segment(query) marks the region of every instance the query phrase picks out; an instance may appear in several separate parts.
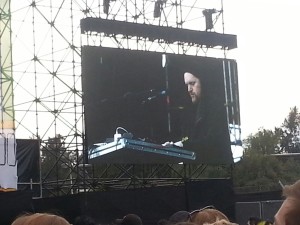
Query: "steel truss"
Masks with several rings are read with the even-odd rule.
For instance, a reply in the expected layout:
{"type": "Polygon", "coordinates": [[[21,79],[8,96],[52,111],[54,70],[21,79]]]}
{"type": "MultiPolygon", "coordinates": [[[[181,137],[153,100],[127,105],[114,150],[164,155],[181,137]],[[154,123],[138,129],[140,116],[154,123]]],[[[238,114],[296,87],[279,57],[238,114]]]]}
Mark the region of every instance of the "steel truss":
{"type": "MultiPolygon", "coordinates": [[[[107,35],[103,33],[80,34],[80,19],[88,17],[96,17],[106,19],[198,30],[205,30],[205,18],[202,12],[205,9],[217,9],[212,18],[214,27],[207,31],[215,31],[220,33],[224,32],[223,7],[221,0],[113,0],[109,1],[105,0],[37,0],[13,1],[6,0],[11,6],[11,30],[13,57],[13,84],[16,138],[35,139],[40,139],[41,165],[41,180],[37,183],[43,190],[35,197],[64,195],[87,191],[115,189],[161,185],[178,184],[190,179],[200,179],[207,166],[203,165],[192,166],[186,165],[101,165],[91,166],[84,161],[83,153],[85,149],[85,144],[81,81],[81,45],[95,45],[108,47],[123,48],[197,55],[208,55],[210,51],[215,54],[224,56],[225,49],[210,48],[203,46],[193,46],[188,43],[166,43],[162,40],[152,42],[148,40],[121,35],[107,35]]],[[[227,170],[222,176],[230,175],[227,170]]]]}
{"type": "MultiPolygon", "coordinates": [[[[86,13],[86,17],[94,17],[111,20],[115,20],[148,25],[155,25],[163,27],[170,27],[212,32],[224,33],[223,6],[222,0],[205,1],[193,0],[192,1],[186,0],[143,0],[139,1],[135,0],[125,0],[121,1],[108,1],[110,6],[106,15],[100,7],[95,6],[96,10],[91,7],[86,13]],[[207,9],[213,9],[215,10],[212,16],[212,21],[213,27],[207,30],[206,21],[203,11],[207,9]],[[160,12],[158,17],[154,17],[157,3],[160,5],[160,12]]],[[[181,54],[198,55],[205,56],[212,54],[215,56],[223,56],[227,52],[219,50],[224,48],[207,46],[184,42],[169,43],[163,40],[149,40],[149,38],[138,37],[119,34],[111,34],[95,32],[87,32],[82,35],[82,45],[86,45],[105,46],[119,48],[172,53],[181,54]]]]}

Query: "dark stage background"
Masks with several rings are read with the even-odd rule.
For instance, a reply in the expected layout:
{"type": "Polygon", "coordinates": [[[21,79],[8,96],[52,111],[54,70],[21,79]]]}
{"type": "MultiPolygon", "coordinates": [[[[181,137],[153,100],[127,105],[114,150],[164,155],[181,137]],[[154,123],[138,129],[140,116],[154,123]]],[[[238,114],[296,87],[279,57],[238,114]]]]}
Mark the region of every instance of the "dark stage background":
{"type": "Polygon", "coordinates": [[[16,142],[17,143],[16,156],[18,164],[17,172],[18,178],[18,190],[28,190],[32,189],[33,196],[40,196],[41,188],[39,184],[40,182],[40,144],[38,140],[32,139],[17,139],[16,142]]]}
{"type": "Polygon", "coordinates": [[[207,149],[202,149],[206,154],[196,158],[197,163],[232,163],[232,159],[230,143],[228,111],[225,106],[227,96],[224,81],[225,77],[230,84],[231,80],[228,78],[231,67],[227,69],[223,66],[229,63],[236,66],[235,60],[171,54],[166,54],[166,63],[163,68],[162,59],[162,53],[84,46],[82,50],[82,83],[84,95],[83,100],[85,115],[85,125],[87,146],[99,143],[106,142],[107,138],[113,138],[117,127],[121,127],[132,133],[134,139],[141,139],[151,143],[161,144],[167,141],[176,141],[181,140],[183,131],[182,125],[185,111],[191,104],[183,78],[184,72],[201,73],[205,80],[206,96],[208,104],[205,109],[210,117],[209,124],[217,130],[218,134],[214,140],[209,142],[207,149]],[[212,148],[217,148],[214,154],[212,148]]]}
{"type": "Polygon", "coordinates": [[[0,200],[7,203],[0,205],[1,219],[0,224],[9,224],[15,217],[24,212],[48,212],[57,214],[64,217],[73,223],[75,218],[80,215],[88,215],[94,218],[101,224],[110,224],[115,218],[120,218],[129,213],[134,213],[139,215],[143,220],[143,225],[155,225],[161,219],[167,219],[174,213],[180,210],[185,210],[190,211],[201,208],[208,205],[213,205],[218,209],[225,213],[231,220],[235,221],[235,202],[234,193],[232,187],[232,181],[229,179],[210,179],[212,180],[194,181],[186,182],[181,185],[175,186],[155,187],[124,190],[83,193],[58,197],[32,199],[29,191],[20,191],[8,193],[0,193],[0,200]]]}

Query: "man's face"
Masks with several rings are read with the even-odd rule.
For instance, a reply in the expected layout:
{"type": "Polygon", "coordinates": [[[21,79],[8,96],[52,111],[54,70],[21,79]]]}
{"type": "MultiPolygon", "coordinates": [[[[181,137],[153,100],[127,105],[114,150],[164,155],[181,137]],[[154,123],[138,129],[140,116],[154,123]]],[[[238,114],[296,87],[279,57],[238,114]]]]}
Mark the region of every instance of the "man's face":
{"type": "Polygon", "coordinates": [[[200,101],[201,93],[201,83],[200,79],[193,75],[193,74],[187,72],[185,73],[184,74],[184,80],[186,87],[187,85],[188,92],[191,98],[193,104],[195,104],[199,102],[200,101]]]}
{"type": "Polygon", "coordinates": [[[293,199],[287,198],[283,203],[280,208],[277,212],[274,217],[274,225],[287,225],[286,222],[287,218],[289,217],[288,215],[294,210],[296,206],[295,205],[295,200],[293,199]]]}

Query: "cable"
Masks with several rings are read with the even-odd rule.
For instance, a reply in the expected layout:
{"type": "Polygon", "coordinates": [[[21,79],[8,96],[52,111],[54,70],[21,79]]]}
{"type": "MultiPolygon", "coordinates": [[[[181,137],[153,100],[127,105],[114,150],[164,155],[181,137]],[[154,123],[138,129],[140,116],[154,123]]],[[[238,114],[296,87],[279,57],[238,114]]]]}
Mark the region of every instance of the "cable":
{"type": "Polygon", "coordinates": [[[119,129],[120,129],[126,132],[127,133],[129,133],[125,128],[121,127],[117,127],[116,130],[116,134],[117,134],[119,129]]]}

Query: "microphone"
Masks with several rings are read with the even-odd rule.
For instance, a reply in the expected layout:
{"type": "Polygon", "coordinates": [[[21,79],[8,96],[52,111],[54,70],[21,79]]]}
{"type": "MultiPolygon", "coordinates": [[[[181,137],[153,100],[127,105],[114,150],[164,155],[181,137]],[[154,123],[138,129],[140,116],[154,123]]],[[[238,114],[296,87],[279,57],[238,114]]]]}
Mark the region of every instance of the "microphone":
{"type": "Polygon", "coordinates": [[[147,103],[145,102],[150,101],[160,96],[166,95],[166,91],[165,90],[159,91],[155,89],[149,89],[149,90],[137,92],[130,92],[132,91],[127,92],[120,96],[109,98],[100,99],[99,104],[104,104],[111,103],[120,102],[125,100],[129,102],[142,102],[142,104],[147,103]]]}
{"type": "Polygon", "coordinates": [[[166,93],[166,91],[164,90],[157,93],[158,94],[149,97],[146,99],[150,101],[160,96],[164,96],[166,93]]]}
{"type": "Polygon", "coordinates": [[[154,92],[155,94],[156,90],[155,89],[151,89],[149,90],[137,92],[127,92],[121,97],[126,99],[127,97],[128,99],[131,98],[144,98],[146,96],[153,95],[154,92]]]}
{"type": "MultiPolygon", "coordinates": [[[[167,91],[165,90],[161,90],[163,91],[159,91],[154,94],[153,95],[148,97],[144,100],[143,99],[142,104],[146,104],[145,103],[153,100],[161,96],[163,96],[167,94],[167,91]]],[[[153,92],[156,90],[151,91],[153,92]]]]}

